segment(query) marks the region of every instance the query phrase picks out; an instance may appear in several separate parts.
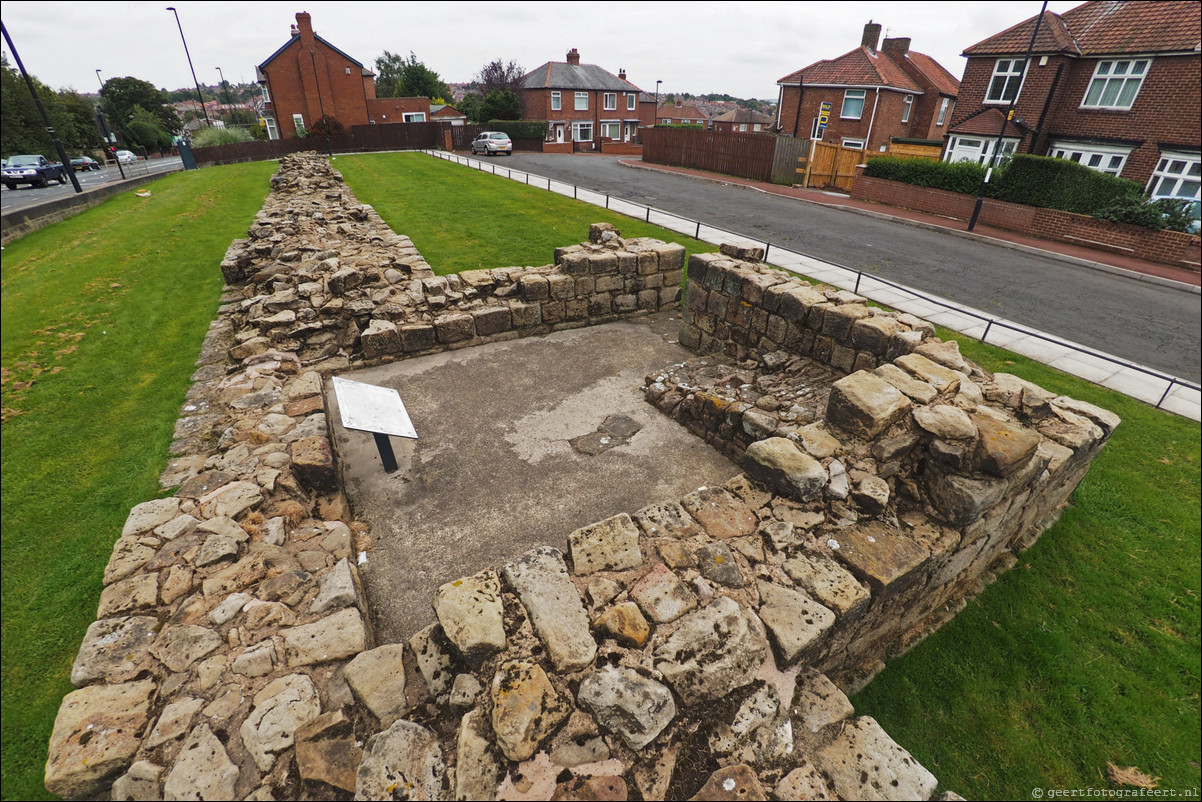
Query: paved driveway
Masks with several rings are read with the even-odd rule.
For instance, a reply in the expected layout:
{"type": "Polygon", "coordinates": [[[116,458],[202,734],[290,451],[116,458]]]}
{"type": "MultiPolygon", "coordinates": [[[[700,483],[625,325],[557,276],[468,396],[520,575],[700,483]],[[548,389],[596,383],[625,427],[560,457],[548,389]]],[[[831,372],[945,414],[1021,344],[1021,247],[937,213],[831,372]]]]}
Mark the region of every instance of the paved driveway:
{"type": "Polygon", "coordinates": [[[617,158],[522,153],[498,160],[497,167],[511,167],[597,190],[705,222],[932,293],[1109,354],[1192,381],[1201,379],[1199,333],[1202,322],[1202,300],[1199,295],[1132,280],[1054,259],[833,208],[762,193],[755,190],[676,175],[633,169],[620,165],[617,158]]]}

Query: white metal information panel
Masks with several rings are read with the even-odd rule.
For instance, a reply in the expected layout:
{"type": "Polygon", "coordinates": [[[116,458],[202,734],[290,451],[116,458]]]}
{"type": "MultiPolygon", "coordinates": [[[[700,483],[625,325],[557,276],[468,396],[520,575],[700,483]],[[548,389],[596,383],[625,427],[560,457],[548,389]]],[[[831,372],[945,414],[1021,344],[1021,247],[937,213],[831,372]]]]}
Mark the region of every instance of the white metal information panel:
{"type": "Polygon", "coordinates": [[[412,439],[418,437],[398,392],[394,389],[367,384],[337,377],[333,377],[333,384],[339,407],[342,423],[345,428],[412,439]]]}

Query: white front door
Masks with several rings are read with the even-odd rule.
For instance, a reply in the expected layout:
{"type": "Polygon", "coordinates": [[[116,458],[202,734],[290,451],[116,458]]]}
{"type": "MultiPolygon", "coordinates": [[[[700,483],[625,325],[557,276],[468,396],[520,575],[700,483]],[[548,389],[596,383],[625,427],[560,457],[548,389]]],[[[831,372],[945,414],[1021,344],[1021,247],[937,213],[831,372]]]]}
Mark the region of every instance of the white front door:
{"type": "Polygon", "coordinates": [[[564,141],[564,124],[556,124],[555,129],[556,143],[562,144],[564,141]]]}

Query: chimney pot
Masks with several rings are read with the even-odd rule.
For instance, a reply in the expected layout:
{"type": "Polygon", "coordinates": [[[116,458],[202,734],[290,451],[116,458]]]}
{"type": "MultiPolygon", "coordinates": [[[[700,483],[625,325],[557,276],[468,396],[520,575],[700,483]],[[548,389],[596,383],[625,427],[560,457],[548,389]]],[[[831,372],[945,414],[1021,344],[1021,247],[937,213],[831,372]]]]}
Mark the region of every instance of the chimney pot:
{"type": "Polygon", "coordinates": [[[881,25],[870,21],[864,28],[861,45],[876,53],[882,29],[881,25]]]}
{"type": "Polygon", "coordinates": [[[567,62],[571,65],[579,65],[580,61],[580,56],[576,48],[573,48],[567,52],[567,62]]]}

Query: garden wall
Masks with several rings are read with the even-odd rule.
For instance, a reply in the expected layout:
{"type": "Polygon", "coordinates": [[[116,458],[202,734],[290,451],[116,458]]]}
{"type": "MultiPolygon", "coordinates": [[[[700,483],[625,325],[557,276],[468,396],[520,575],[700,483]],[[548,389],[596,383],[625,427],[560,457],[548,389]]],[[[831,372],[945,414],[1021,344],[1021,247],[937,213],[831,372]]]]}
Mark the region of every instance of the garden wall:
{"type": "Polygon", "coordinates": [[[453,566],[422,566],[447,573],[433,603],[439,621],[402,643],[377,644],[356,567],[373,548],[370,529],[347,507],[331,442],[323,377],[360,365],[648,311],[675,299],[680,250],[649,240],[623,240],[611,226],[593,226],[589,242],[556,251],[556,265],[436,277],[414,247],[353,198],[326,161],[305,153],[285,159],[247,239],[233,243],[221,268],[230,283],[200,356],[162,484],[175,492],[132,509],[106,569],[97,620],[84,638],[51,738],[45,786],[63,797],[255,799],[359,797],[424,799],[931,798],[938,782],[869,717],[856,717],[838,683],[849,691],[948,617],[1052,519],[1118,420],[1109,413],[969,365],[919,321],[869,312],[854,295],[810,289],[757,265],[750,249],[693,259],[688,304],[705,292],[705,314],[690,310],[682,335],[721,352],[647,378],[647,398],[707,439],[722,439],[748,470],[729,482],[584,527],[568,535],[564,548],[541,547],[505,566],[456,579],[453,566]],[[801,390],[820,394],[823,422],[798,420],[801,390]],[[842,348],[854,348],[853,373],[844,377],[842,348]],[[785,331],[767,337],[774,314],[785,331]]]}
{"type": "MultiPolygon", "coordinates": [[[[1202,242],[1198,235],[1172,231],[1155,231],[1137,226],[1115,223],[1068,212],[1027,206],[986,198],[978,220],[981,224],[1018,232],[1035,237],[1098,249],[1171,265],[1198,272],[1202,269],[1202,242]]],[[[975,203],[975,197],[948,191],[857,175],[850,194],[853,199],[912,209],[955,219],[969,220],[975,203]]]]}

